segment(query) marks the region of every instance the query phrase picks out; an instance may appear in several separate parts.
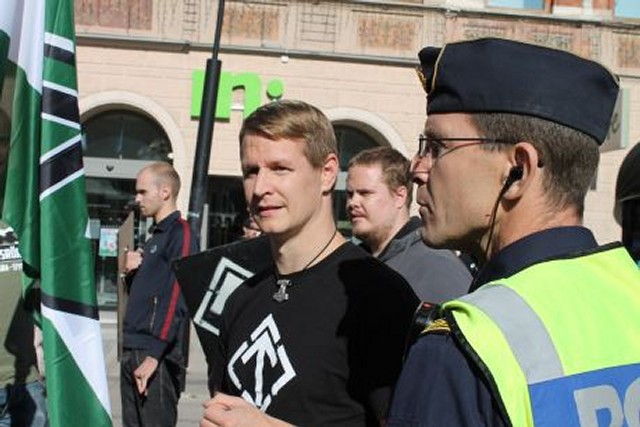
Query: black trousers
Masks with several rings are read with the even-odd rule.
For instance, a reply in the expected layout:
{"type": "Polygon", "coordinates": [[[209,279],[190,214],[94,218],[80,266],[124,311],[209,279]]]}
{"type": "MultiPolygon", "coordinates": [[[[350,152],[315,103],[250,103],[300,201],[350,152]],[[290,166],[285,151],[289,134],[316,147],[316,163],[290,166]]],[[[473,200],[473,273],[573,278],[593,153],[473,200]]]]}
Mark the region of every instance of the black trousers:
{"type": "Polygon", "coordinates": [[[179,364],[164,358],[159,362],[157,370],[148,382],[148,392],[146,396],[138,394],[134,373],[146,356],[144,351],[132,349],[124,349],[121,359],[121,372],[120,381],[122,408],[123,427],[174,427],[177,422],[177,407],[181,389],[181,382],[184,377],[184,367],[179,364]]]}

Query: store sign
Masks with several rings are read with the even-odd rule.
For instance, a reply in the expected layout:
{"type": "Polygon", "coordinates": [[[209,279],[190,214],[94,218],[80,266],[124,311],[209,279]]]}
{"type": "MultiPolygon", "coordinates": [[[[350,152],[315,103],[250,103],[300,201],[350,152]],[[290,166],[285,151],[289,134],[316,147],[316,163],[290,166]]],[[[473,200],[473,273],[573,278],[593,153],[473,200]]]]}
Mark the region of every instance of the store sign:
{"type": "MultiPolygon", "coordinates": [[[[263,104],[263,92],[269,100],[276,100],[281,98],[284,93],[284,85],[282,81],[277,79],[272,80],[267,83],[264,92],[262,80],[257,73],[247,72],[235,73],[222,71],[220,77],[217,99],[215,119],[229,119],[232,110],[242,109],[245,118],[263,104]],[[233,105],[235,90],[244,90],[243,104],[239,105],[233,105]]],[[[196,118],[200,117],[205,76],[205,70],[197,70],[192,72],[191,117],[196,118]]]]}
{"type": "Polygon", "coordinates": [[[5,276],[1,273],[20,271],[22,270],[22,260],[18,248],[18,242],[17,237],[13,229],[0,221],[0,285],[8,285],[12,276],[5,276]]]}

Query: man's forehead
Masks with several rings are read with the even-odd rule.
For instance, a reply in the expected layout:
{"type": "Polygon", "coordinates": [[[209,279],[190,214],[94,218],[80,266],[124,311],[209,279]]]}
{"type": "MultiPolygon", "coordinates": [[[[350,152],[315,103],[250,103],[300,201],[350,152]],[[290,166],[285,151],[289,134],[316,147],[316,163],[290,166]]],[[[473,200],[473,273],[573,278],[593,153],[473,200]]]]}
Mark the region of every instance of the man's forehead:
{"type": "Polygon", "coordinates": [[[378,184],[386,185],[384,181],[384,175],[382,169],[382,165],[378,162],[373,163],[357,164],[352,166],[348,171],[347,180],[350,185],[354,189],[364,190],[371,189],[378,184]],[[353,181],[357,180],[357,182],[353,181]]]}
{"type": "Polygon", "coordinates": [[[461,130],[460,127],[470,128],[465,130],[477,130],[471,114],[458,112],[453,112],[449,113],[430,114],[425,121],[423,131],[425,135],[439,135],[443,133],[455,133],[461,130]]]}
{"type": "Polygon", "coordinates": [[[353,164],[348,170],[349,172],[355,169],[359,169],[361,171],[365,171],[369,175],[373,175],[377,173],[382,173],[382,164],[377,161],[373,161],[373,162],[353,164]]]}
{"type": "Polygon", "coordinates": [[[304,142],[299,140],[287,139],[272,140],[264,138],[253,140],[248,140],[244,146],[240,153],[241,168],[248,168],[277,165],[296,165],[301,166],[306,163],[313,167],[310,162],[305,153],[305,149],[304,142]]]}

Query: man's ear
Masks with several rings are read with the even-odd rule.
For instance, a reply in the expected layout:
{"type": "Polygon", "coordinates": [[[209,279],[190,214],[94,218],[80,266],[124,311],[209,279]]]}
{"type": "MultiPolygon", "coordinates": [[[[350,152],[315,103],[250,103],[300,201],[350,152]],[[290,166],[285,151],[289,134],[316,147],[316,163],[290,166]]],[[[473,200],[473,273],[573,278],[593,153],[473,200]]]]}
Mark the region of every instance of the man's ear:
{"type": "Polygon", "coordinates": [[[170,185],[166,184],[160,184],[159,187],[159,193],[162,199],[166,201],[171,199],[172,193],[170,185]]]}
{"type": "Polygon", "coordinates": [[[322,192],[325,193],[332,192],[334,188],[336,183],[339,170],[339,159],[335,153],[330,153],[326,158],[321,170],[322,176],[322,192]]]}
{"type": "Polygon", "coordinates": [[[509,162],[504,173],[504,185],[509,187],[504,190],[503,198],[508,199],[519,199],[524,193],[533,183],[534,179],[541,180],[540,164],[542,164],[537,150],[530,142],[520,142],[514,145],[514,149],[509,156],[509,162]]]}
{"type": "Polygon", "coordinates": [[[399,209],[405,207],[407,204],[407,199],[409,194],[408,191],[409,191],[407,187],[403,186],[398,186],[393,192],[395,203],[395,207],[399,209]]]}

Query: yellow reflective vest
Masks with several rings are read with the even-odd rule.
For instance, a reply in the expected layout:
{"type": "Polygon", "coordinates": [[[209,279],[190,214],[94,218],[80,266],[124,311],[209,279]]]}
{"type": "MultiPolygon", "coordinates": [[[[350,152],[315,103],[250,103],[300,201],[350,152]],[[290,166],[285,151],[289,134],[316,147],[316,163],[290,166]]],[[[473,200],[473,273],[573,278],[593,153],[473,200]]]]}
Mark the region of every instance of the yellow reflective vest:
{"type": "Polygon", "coordinates": [[[497,401],[513,426],[582,426],[640,426],[640,271],[625,249],[618,244],[602,246],[592,253],[571,258],[557,259],[536,264],[508,277],[485,285],[469,295],[445,304],[444,311],[453,331],[471,359],[475,361],[487,377],[497,401]]]}

